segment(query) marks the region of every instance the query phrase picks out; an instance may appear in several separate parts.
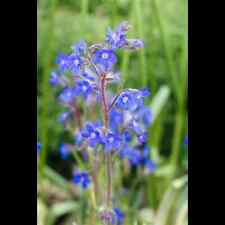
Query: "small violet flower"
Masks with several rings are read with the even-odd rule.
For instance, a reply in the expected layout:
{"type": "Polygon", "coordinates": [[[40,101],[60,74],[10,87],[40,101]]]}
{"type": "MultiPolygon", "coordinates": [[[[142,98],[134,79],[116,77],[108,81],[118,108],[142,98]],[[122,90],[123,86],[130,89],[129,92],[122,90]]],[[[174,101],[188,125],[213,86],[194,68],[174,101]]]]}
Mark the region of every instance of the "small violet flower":
{"type": "Polygon", "coordinates": [[[184,142],[185,146],[188,146],[188,136],[186,135],[184,139],[184,142]]]}
{"type": "Polygon", "coordinates": [[[132,50],[137,50],[144,47],[144,42],[142,40],[134,39],[130,39],[128,40],[127,41],[127,47],[132,50]]]}
{"type": "Polygon", "coordinates": [[[83,61],[78,55],[73,55],[73,54],[69,56],[70,64],[70,68],[74,76],[76,76],[80,75],[82,71],[83,61]]]}
{"type": "Polygon", "coordinates": [[[38,155],[41,149],[41,143],[39,142],[37,142],[37,146],[36,149],[38,155]]]}
{"type": "Polygon", "coordinates": [[[85,54],[87,50],[87,45],[85,41],[84,40],[80,40],[79,42],[75,44],[71,47],[75,55],[76,55],[80,56],[85,54]]]}
{"type": "Polygon", "coordinates": [[[60,53],[57,58],[56,60],[56,64],[58,64],[60,70],[63,74],[66,70],[69,70],[70,66],[70,61],[68,56],[63,53],[60,53]]]}
{"type": "Polygon", "coordinates": [[[99,129],[98,131],[98,126],[95,124],[91,123],[87,123],[83,131],[82,130],[82,134],[83,138],[87,139],[88,145],[93,148],[97,146],[98,144],[102,144],[102,139],[99,129]]]}
{"type": "Polygon", "coordinates": [[[64,105],[69,105],[73,104],[74,101],[76,96],[76,89],[74,88],[66,87],[66,89],[65,87],[59,96],[59,102],[64,105]]]}
{"type": "Polygon", "coordinates": [[[92,94],[93,89],[92,85],[87,81],[85,80],[81,80],[83,81],[77,81],[76,84],[77,85],[76,88],[76,93],[77,95],[81,95],[86,99],[91,92],[92,94]]]}
{"type": "Polygon", "coordinates": [[[120,125],[123,124],[124,120],[123,118],[123,114],[122,113],[118,111],[113,109],[110,113],[109,116],[109,125],[111,129],[112,130],[116,132],[118,132],[120,125]]]}
{"type": "Polygon", "coordinates": [[[100,66],[100,69],[104,71],[102,72],[106,72],[112,69],[112,66],[117,62],[117,58],[114,51],[110,49],[103,49],[101,50],[97,50],[94,55],[92,59],[93,63],[100,66]]]}
{"type": "Polygon", "coordinates": [[[73,184],[78,185],[82,185],[80,186],[84,189],[88,188],[91,182],[88,172],[84,171],[82,172],[74,171],[72,180],[73,184]]]}
{"type": "Polygon", "coordinates": [[[141,144],[146,143],[148,137],[148,133],[147,132],[143,132],[145,133],[139,135],[138,138],[139,143],[141,144]]]}
{"type": "Polygon", "coordinates": [[[61,144],[60,146],[60,150],[59,148],[61,158],[64,160],[68,159],[71,151],[70,146],[66,144],[61,144]]]}
{"type": "Polygon", "coordinates": [[[60,79],[59,75],[55,72],[52,72],[51,75],[49,82],[51,86],[55,87],[59,85],[60,83],[60,79]]]}
{"type": "Polygon", "coordinates": [[[126,42],[126,32],[123,32],[125,31],[119,28],[121,27],[118,27],[114,33],[111,29],[112,28],[109,28],[107,33],[106,36],[106,43],[108,43],[111,47],[112,49],[123,48],[125,46],[126,42]]]}
{"type": "Polygon", "coordinates": [[[121,138],[117,135],[112,133],[108,133],[105,139],[104,148],[105,146],[105,151],[108,152],[114,149],[114,150],[118,150],[120,148],[121,142],[121,138]]]}
{"type": "Polygon", "coordinates": [[[112,223],[114,225],[123,225],[124,223],[125,216],[123,212],[118,208],[114,208],[115,218],[112,223]]]}
{"type": "Polygon", "coordinates": [[[127,110],[133,107],[134,103],[133,93],[132,95],[132,93],[128,91],[124,91],[119,97],[116,104],[117,107],[124,110],[127,110]]]}
{"type": "Polygon", "coordinates": [[[120,153],[121,160],[122,159],[128,159],[128,160],[132,166],[138,166],[140,162],[141,158],[141,152],[139,150],[132,148],[134,149],[127,147],[125,147],[120,153]]]}
{"type": "Polygon", "coordinates": [[[58,118],[58,122],[62,124],[66,124],[65,123],[69,118],[71,114],[70,112],[65,112],[61,114],[60,115],[58,118]]]}

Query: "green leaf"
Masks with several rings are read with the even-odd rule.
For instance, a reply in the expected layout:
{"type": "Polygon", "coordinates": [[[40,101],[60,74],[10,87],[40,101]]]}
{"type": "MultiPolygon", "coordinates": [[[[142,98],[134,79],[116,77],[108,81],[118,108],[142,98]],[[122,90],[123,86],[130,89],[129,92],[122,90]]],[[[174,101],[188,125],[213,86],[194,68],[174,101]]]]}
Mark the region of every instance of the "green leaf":
{"type": "Polygon", "coordinates": [[[139,213],[139,217],[141,222],[144,224],[149,224],[147,225],[153,224],[154,220],[154,217],[155,215],[153,210],[149,208],[143,208],[145,209],[141,209],[139,213]]]}
{"type": "Polygon", "coordinates": [[[165,164],[167,165],[163,165],[158,168],[155,174],[156,176],[161,177],[166,177],[170,176],[173,170],[172,166],[170,165],[172,164],[165,164]]]}
{"type": "Polygon", "coordinates": [[[52,169],[50,167],[46,166],[45,169],[45,175],[47,179],[48,177],[48,179],[59,187],[63,188],[64,189],[70,190],[70,183],[64,178],[62,176],[52,169]]]}
{"type": "Polygon", "coordinates": [[[176,219],[174,224],[177,225],[189,224],[188,223],[188,204],[187,199],[183,204],[179,211],[178,212],[176,216],[176,219]]]}
{"type": "Polygon", "coordinates": [[[76,202],[72,201],[66,201],[68,202],[58,203],[52,206],[48,215],[47,225],[53,225],[55,221],[58,217],[62,216],[68,213],[72,213],[78,209],[79,207],[79,206],[76,202]]]}
{"type": "Polygon", "coordinates": [[[174,203],[175,199],[177,193],[176,192],[173,188],[170,187],[166,193],[165,193],[158,210],[156,214],[154,225],[166,225],[168,221],[169,215],[170,217],[170,212],[171,208],[174,203]]]}
{"type": "Polygon", "coordinates": [[[184,186],[188,181],[188,176],[186,175],[173,181],[173,184],[174,188],[178,189],[184,186]]]}
{"type": "Polygon", "coordinates": [[[158,117],[161,111],[162,111],[166,104],[168,100],[170,94],[170,90],[168,86],[162,86],[152,100],[151,105],[150,103],[150,107],[152,111],[153,116],[152,123],[154,123],[154,122],[158,117]]]}
{"type": "Polygon", "coordinates": [[[39,197],[37,200],[37,225],[40,225],[45,224],[46,219],[48,211],[48,209],[46,205],[44,203],[39,197]]]}

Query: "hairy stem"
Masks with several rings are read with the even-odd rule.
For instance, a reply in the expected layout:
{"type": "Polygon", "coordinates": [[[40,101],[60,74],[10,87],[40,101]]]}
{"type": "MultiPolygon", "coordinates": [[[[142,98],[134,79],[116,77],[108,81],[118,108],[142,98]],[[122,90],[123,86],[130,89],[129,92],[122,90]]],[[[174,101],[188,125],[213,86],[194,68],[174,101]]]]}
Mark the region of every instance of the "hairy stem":
{"type": "Polygon", "coordinates": [[[78,128],[80,129],[82,127],[81,116],[80,110],[78,105],[75,103],[74,108],[74,118],[77,123],[78,128]]]}
{"type": "Polygon", "coordinates": [[[99,190],[98,177],[99,165],[99,161],[96,155],[94,155],[93,164],[93,169],[92,173],[93,171],[92,175],[93,181],[94,186],[95,198],[98,199],[97,197],[99,196],[96,196],[100,193],[99,190]]]}
{"type": "MultiPolygon", "coordinates": [[[[108,208],[111,208],[112,206],[112,163],[111,152],[105,154],[105,160],[107,179],[107,185],[106,200],[106,204],[108,208]]],[[[104,131],[105,136],[108,128],[109,117],[108,112],[108,108],[106,96],[106,85],[107,87],[106,78],[106,74],[103,74],[101,78],[101,93],[102,111],[103,115],[104,131]]]]}

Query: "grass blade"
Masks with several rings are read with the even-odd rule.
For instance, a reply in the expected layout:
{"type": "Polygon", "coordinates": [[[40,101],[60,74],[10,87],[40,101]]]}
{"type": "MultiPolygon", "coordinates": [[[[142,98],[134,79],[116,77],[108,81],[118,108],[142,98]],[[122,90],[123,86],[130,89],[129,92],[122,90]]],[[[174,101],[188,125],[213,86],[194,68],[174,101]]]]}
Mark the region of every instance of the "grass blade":
{"type": "Polygon", "coordinates": [[[165,106],[168,101],[169,96],[170,94],[170,90],[168,86],[162,86],[152,100],[150,107],[152,111],[153,116],[152,121],[153,124],[165,106]]]}

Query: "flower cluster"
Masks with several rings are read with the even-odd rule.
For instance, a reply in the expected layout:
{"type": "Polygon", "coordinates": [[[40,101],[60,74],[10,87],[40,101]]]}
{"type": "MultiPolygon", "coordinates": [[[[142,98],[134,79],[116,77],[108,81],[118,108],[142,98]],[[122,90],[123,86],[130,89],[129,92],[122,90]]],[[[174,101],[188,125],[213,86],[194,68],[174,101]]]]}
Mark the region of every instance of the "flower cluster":
{"type": "MultiPolygon", "coordinates": [[[[116,54],[116,49],[133,50],[143,48],[143,41],[136,39],[128,39],[127,35],[130,25],[126,22],[122,22],[114,31],[109,28],[104,42],[99,44],[94,44],[89,47],[83,40],[73,45],[69,54],[60,53],[55,61],[58,66],[58,71],[52,72],[49,82],[52,86],[61,88],[58,98],[59,103],[66,109],[58,118],[58,122],[62,124],[67,128],[71,128],[71,124],[76,124],[76,127],[72,127],[74,136],[76,149],[83,150],[85,149],[91,151],[98,149],[99,154],[112,155],[118,156],[122,160],[127,160],[131,166],[140,166],[145,168],[150,172],[154,172],[156,166],[150,159],[150,150],[147,143],[149,126],[151,125],[152,117],[150,109],[144,105],[145,98],[150,96],[150,92],[146,89],[125,89],[114,95],[107,89],[109,84],[120,82],[120,73],[114,69],[118,60],[116,54]],[[93,106],[93,98],[96,105],[98,105],[101,112],[101,116],[98,120],[86,121],[81,118],[79,101],[84,100],[87,107],[89,105],[93,106]],[[75,119],[75,123],[69,122],[75,119]]],[[[91,179],[87,171],[75,171],[73,175],[73,183],[85,189],[90,185],[91,179]]],[[[65,144],[60,145],[60,154],[63,159],[67,159],[73,148],[71,145],[65,144]]],[[[123,213],[117,208],[114,211],[118,218],[116,224],[122,224],[124,219],[123,213]]]]}

